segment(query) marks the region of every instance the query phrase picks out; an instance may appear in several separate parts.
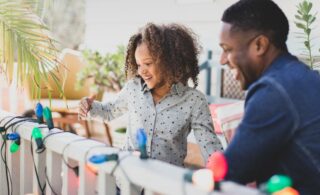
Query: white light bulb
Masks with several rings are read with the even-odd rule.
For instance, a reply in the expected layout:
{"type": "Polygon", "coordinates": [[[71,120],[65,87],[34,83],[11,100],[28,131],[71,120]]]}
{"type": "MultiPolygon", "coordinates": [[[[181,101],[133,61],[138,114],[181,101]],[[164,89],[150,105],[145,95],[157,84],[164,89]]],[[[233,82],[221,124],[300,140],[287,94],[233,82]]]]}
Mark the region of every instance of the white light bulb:
{"type": "Polygon", "coordinates": [[[131,153],[135,156],[139,157],[141,153],[140,151],[134,151],[131,153]]]}
{"type": "Polygon", "coordinates": [[[207,169],[200,169],[196,171],[195,171],[192,176],[192,180],[193,184],[200,188],[201,189],[209,192],[213,190],[214,186],[213,176],[213,172],[211,170],[207,169]]]}

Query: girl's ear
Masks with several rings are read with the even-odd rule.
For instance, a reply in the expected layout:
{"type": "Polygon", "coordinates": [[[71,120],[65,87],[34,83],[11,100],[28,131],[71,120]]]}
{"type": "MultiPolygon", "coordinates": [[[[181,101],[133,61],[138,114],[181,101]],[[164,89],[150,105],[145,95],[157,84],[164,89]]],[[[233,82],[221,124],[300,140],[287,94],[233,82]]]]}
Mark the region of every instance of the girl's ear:
{"type": "Polygon", "coordinates": [[[255,41],[255,50],[257,55],[260,56],[264,54],[265,54],[268,49],[270,45],[270,41],[269,38],[264,35],[261,35],[257,37],[255,41]]]}

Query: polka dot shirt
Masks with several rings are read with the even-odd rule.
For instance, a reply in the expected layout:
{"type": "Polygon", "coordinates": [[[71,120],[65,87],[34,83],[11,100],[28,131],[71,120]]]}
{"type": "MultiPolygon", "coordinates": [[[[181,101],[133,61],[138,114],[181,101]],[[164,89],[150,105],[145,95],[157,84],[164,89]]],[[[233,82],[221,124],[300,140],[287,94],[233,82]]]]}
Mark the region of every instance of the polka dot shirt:
{"type": "Polygon", "coordinates": [[[207,101],[204,95],[199,91],[179,83],[173,85],[169,93],[156,104],[154,103],[151,92],[145,84],[138,78],[135,79],[128,81],[115,100],[111,102],[102,103],[95,101],[92,105],[89,116],[95,118],[99,117],[104,120],[109,121],[128,112],[128,125],[126,135],[126,143],[124,147],[125,150],[138,150],[138,146],[136,142],[136,131],[140,128],[144,128],[147,135],[147,149],[148,155],[152,158],[167,162],[175,165],[182,166],[187,153],[187,136],[193,128],[196,140],[200,147],[203,156],[205,160],[215,151],[223,150],[221,144],[213,130],[213,125],[207,101]]]}

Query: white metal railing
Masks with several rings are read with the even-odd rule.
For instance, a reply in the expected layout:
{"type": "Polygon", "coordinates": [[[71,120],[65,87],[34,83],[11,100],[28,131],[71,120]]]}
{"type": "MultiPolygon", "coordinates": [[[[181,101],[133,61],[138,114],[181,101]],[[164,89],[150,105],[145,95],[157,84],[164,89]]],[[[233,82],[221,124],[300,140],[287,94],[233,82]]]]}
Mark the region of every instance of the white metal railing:
{"type": "MultiPolygon", "coordinates": [[[[21,138],[20,150],[15,153],[9,153],[10,141],[7,141],[6,156],[3,155],[5,148],[1,148],[1,154],[7,160],[5,165],[2,159],[0,165],[0,194],[4,195],[11,191],[14,194],[62,194],[67,195],[78,194],[82,195],[99,194],[116,194],[116,184],[115,175],[121,182],[121,194],[140,194],[140,185],[144,190],[146,195],[157,193],[164,194],[208,194],[208,192],[204,191],[189,183],[184,182],[184,175],[188,170],[155,160],[142,160],[138,157],[127,152],[119,152],[118,149],[108,147],[102,143],[88,139],[57,129],[48,130],[47,128],[41,128],[46,149],[41,153],[36,152],[37,145],[31,138],[32,131],[35,126],[42,127],[44,126],[31,122],[22,122],[6,130],[9,132],[15,131],[19,133],[21,138]],[[113,161],[100,164],[99,165],[88,163],[88,158],[94,154],[109,154],[112,153],[119,153],[119,163],[113,161]],[[6,180],[6,164],[10,174],[11,182],[6,180]],[[79,166],[77,177],[75,170],[69,167],[79,166]],[[42,193],[43,186],[46,186],[44,192],[42,193]]],[[[221,186],[225,194],[257,194],[257,192],[231,183],[226,183],[221,186]]],[[[12,115],[6,112],[0,110],[0,127],[9,121],[12,115]]],[[[22,119],[14,119],[9,123],[12,123],[22,119]]],[[[218,191],[211,194],[223,194],[218,191]]],[[[0,145],[3,146],[3,139],[1,139],[0,145]]]]}

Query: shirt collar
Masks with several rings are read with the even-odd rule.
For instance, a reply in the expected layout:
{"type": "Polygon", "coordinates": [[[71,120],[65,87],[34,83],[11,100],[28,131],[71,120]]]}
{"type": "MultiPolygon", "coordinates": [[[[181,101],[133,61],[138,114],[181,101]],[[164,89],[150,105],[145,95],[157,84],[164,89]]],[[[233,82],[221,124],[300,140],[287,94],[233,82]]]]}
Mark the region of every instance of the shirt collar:
{"type": "Polygon", "coordinates": [[[284,65],[296,60],[297,60],[297,57],[294,56],[287,52],[285,53],[284,53],[280,55],[275,59],[274,60],[266,70],[263,74],[263,76],[272,73],[276,70],[283,67],[284,65]]]}
{"type": "Polygon", "coordinates": [[[188,86],[186,86],[180,82],[177,83],[172,85],[171,89],[171,93],[178,94],[180,96],[182,96],[187,87],[188,86]]]}
{"type": "Polygon", "coordinates": [[[140,79],[141,87],[141,91],[144,93],[150,91],[150,90],[147,86],[147,85],[141,77],[140,79]]]}
{"type": "MultiPolygon", "coordinates": [[[[172,85],[171,88],[170,93],[177,94],[180,96],[183,95],[184,91],[186,90],[187,86],[186,86],[180,82],[177,83],[172,85]]],[[[144,79],[140,78],[141,84],[141,91],[144,93],[151,91],[150,90],[147,86],[147,84],[142,80],[144,79]]]]}

